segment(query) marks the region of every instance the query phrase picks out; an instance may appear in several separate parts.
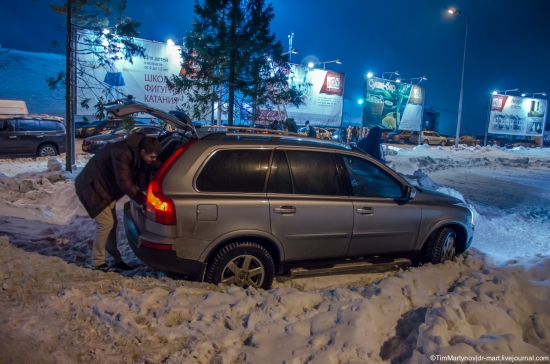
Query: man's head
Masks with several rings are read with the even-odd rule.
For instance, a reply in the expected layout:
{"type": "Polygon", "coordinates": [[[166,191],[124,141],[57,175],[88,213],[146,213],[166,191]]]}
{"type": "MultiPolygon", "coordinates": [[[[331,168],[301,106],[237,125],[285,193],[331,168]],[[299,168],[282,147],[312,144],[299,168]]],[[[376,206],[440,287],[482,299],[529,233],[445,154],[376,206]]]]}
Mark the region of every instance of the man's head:
{"type": "Polygon", "coordinates": [[[144,163],[150,164],[156,160],[156,158],[161,151],[161,145],[157,138],[150,137],[144,136],[140,141],[139,146],[140,156],[144,163]]]}
{"type": "Polygon", "coordinates": [[[310,124],[309,120],[306,120],[305,125],[309,125],[310,124]]]}

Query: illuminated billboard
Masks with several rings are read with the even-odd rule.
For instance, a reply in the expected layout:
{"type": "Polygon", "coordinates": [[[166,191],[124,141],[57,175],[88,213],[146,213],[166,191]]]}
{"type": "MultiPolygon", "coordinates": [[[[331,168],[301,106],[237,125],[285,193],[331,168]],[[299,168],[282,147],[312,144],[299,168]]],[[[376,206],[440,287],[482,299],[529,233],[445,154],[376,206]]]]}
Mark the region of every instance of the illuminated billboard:
{"type": "Polygon", "coordinates": [[[546,100],[523,97],[500,95],[492,95],[488,133],[495,134],[532,136],[542,136],[544,131],[546,116],[547,104],[546,100]]]}
{"type": "Polygon", "coordinates": [[[288,81],[289,87],[295,87],[303,92],[302,99],[304,103],[298,107],[289,104],[272,105],[269,110],[268,108],[258,110],[258,119],[266,121],[276,120],[284,120],[287,118],[293,118],[298,125],[304,124],[307,119],[312,125],[325,126],[339,126],[342,120],[343,106],[344,74],[331,71],[311,68],[295,64],[290,64],[290,69],[288,73],[288,81]]]}
{"type": "MultiPolygon", "coordinates": [[[[76,55],[78,63],[85,66],[86,74],[78,75],[77,86],[77,115],[90,115],[96,112],[94,106],[102,96],[107,101],[123,98],[127,95],[132,95],[135,100],[165,111],[173,110],[184,101],[182,95],[175,95],[166,85],[165,77],[170,77],[175,74],[180,74],[181,64],[180,46],[134,38],[134,43],[145,48],[145,57],[134,57],[131,64],[122,58],[113,62],[107,67],[97,67],[96,56],[85,49],[77,49],[76,55]],[[89,100],[90,109],[83,108],[80,103],[84,100],[89,100]]],[[[79,32],[77,37],[95,37],[93,32],[79,32]]],[[[78,41],[76,45],[82,47],[83,41],[78,41]]]]}
{"type": "Polygon", "coordinates": [[[363,106],[363,126],[371,128],[375,126],[387,129],[412,130],[420,130],[422,122],[423,108],[425,93],[424,88],[417,85],[388,80],[381,78],[371,77],[367,79],[365,87],[365,100],[363,106]]]}

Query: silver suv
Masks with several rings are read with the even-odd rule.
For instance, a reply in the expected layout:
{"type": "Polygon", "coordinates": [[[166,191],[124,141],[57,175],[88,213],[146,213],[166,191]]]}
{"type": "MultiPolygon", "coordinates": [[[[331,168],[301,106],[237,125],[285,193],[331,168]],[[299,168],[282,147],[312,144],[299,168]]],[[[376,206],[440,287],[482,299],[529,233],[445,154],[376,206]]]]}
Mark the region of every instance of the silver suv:
{"type": "MultiPolygon", "coordinates": [[[[147,185],[147,203],[143,207],[131,201],[125,205],[124,222],[128,240],[135,253],[144,263],[158,270],[182,274],[194,280],[268,289],[276,275],[290,276],[313,275],[369,270],[376,265],[404,265],[442,262],[464,252],[472,241],[474,227],[472,211],[459,200],[447,195],[414,187],[397,173],[353,147],[317,139],[273,134],[256,134],[234,130],[211,132],[199,138],[186,123],[180,120],[177,127],[183,130],[162,141],[163,149],[158,158],[164,163],[147,185]]],[[[118,117],[130,112],[150,112],[154,109],[134,104],[127,109],[123,106],[113,111],[118,117]]]]}

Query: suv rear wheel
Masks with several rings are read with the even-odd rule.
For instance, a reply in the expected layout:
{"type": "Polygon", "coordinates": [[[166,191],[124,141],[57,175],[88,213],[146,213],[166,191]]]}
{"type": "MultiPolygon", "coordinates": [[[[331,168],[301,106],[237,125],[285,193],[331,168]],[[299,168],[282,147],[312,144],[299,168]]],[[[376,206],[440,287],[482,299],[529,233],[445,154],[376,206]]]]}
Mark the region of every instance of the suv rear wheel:
{"type": "Polygon", "coordinates": [[[428,241],[425,259],[424,258],[425,263],[430,263],[435,264],[442,263],[446,260],[450,260],[455,256],[456,248],[456,233],[452,228],[446,227],[433,232],[428,241]]]}
{"type": "Polygon", "coordinates": [[[274,277],[274,263],[272,257],[266,249],[257,243],[251,242],[236,242],[230,244],[219,251],[212,259],[207,268],[206,277],[207,282],[216,284],[223,283],[229,285],[233,284],[240,287],[245,288],[250,287],[268,289],[271,287],[274,277]]]}
{"type": "Polygon", "coordinates": [[[399,138],[398,140],[398,144],[405,144],[405,140],[403,138],[399,138]]]}
{"type": "Polygon", "coordinates": [[[48,144],[44,144],[39,147],[37,151],[37,156],[53,156],[57,155],[57,150],[54,145],[48,144]]]}
{"type": "Polygon", "coordinates": [[[445,146],[446,144],[446,140],[442,140],[440,143],[441,146],[445,146]]]}

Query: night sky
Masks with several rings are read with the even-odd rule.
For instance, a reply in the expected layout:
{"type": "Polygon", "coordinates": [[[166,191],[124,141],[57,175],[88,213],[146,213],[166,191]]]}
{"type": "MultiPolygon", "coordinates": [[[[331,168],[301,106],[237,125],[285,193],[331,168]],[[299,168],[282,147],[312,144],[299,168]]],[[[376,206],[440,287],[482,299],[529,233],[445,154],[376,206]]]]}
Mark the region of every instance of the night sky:
{"type": "MultiPolygon", "coordinates": [[[[362,94],[366,72],[380,73],[398,70],[402,79],[427,76],[428,80],[421,83],[426,89],[426,106],[432,106],[441,112],[442,131],[453,133],[456,126],[466,25],[466,17],[447,14],[447,8],[453,6],[469,17],[468,40],[466,55],[462,131],[477,134],[483,134],[490,91],[520,88],[519,92],[507,94],[518,96],[522,93],[550,92],[550,0],[414,0],[272,0],[276,14],[271,29],[288,50],[288,34],[295,32],[293,46],[299,53],[291,57],[293,62],[306,64],[309,60],[326,61],[340,59],[342,64],[329,63],[326,68],[346,73],[345,86],[345,97],[357,101],[362,94]]],[[[64,18],[48,8],[50,2],[61,4],[61,0],[1,0],[0,15],[0,43],[2,47],[29,51],[50,52],[52,40],[63,41],[64,18]]],[[[128,0],[127,15],[141,22],[141,38],[162,41],[172,38],[178,43],[190,27],[193,16],[193,0],[128,0]]]]}

